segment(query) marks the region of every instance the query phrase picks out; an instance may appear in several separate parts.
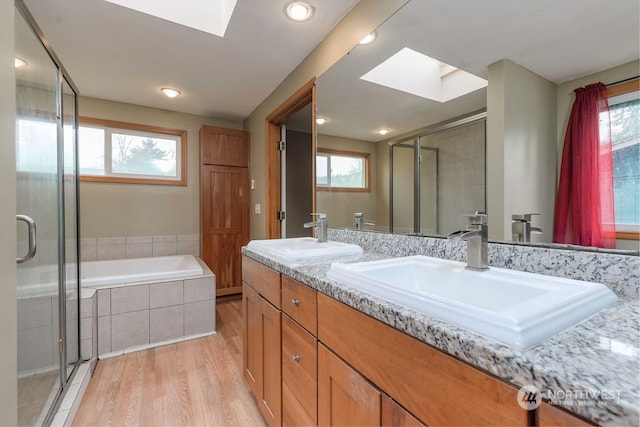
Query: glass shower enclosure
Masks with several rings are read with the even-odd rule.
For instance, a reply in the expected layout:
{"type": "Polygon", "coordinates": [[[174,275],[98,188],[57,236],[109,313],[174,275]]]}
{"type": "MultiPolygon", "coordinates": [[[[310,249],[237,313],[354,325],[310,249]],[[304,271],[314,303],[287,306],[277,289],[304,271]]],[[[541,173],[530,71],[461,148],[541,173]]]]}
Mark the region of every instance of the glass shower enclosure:
{"type": "Polygon", "coordinates": [[[486,212],[486,140],[486,113],[478,113],[468,117],[437,126],[422,133],[394,142],[390,147],[390,223],[392,232],[401,234],[446,235],[465,226],[464,215],[476,212],[486,212]]]}
{"type": "Polygon", "coordinates": [[[18,368],[18,425],[42,425],[50,422],[79,361],[79,307],[78,184],[76,143],[77,127],[77,91],[24,4],[20,0],[16,0],[15,26],[16,94],[17,251],[18,368]]]}

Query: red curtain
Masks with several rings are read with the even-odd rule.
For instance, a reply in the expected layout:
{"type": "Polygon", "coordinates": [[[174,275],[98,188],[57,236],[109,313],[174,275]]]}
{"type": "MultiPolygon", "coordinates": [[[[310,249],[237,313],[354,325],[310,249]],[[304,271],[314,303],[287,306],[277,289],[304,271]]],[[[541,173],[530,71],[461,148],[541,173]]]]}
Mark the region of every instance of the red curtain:
{"type": "Polygon", "coordinates": [[[575,99],[567,127],[563,150],[559,186],[556,200],[554,230],[554,242],[608,248],[615,248],[615,224],[613,190],[613,177],[611,139],[608,99],[605,84],[597,83],[581,88],[575,89],[575,99]]]}

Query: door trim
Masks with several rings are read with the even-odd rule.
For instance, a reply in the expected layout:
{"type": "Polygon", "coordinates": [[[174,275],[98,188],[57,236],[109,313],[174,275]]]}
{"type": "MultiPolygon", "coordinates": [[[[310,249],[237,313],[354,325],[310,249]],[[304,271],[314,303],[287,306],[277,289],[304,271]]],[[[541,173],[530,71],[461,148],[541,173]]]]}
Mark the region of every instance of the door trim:
{"type": "Polygon", "coordinates": [[[276,216],[280,208],[281,191],[280,186],[280,153],[277,149],[277,144],[280,138],[280,125],[311,102],[312,135],[311,139],[313,160],[312,165],[312,208],[315,213],[316,206],[315,154],[317,146],[316,137],[316,98],[315,77],[313,77],[265,118],[265,206],[266,228],[266,238],[280,238],[280,223],[276,216]]]}

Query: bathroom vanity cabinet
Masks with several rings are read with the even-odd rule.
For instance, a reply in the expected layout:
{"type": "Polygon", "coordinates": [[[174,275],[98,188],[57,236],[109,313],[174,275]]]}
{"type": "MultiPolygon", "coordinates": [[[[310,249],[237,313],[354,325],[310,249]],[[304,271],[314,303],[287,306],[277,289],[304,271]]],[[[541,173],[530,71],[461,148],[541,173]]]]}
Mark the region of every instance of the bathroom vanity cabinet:
{"type": "Polygon", "coordinates": [[[540,425],[589,425],[580,419],[545,403],[533,414],[522,409],[517,402],[517,389],[473,367],[260,263],[243,255],[244,356],[243,365],[245,377],[267,422],[271,425],[498,425],[529,425],[536,417],[540,425]]]}
{"type": "Polygon", "coordinates": [[[243,281],[243,375],[256,399],[259,408],[266,421],[272,426],[281,424],[282,395],[281,390],[281,322],[280,299],[280,274],[256,262],[242,262],[243,281]]]}

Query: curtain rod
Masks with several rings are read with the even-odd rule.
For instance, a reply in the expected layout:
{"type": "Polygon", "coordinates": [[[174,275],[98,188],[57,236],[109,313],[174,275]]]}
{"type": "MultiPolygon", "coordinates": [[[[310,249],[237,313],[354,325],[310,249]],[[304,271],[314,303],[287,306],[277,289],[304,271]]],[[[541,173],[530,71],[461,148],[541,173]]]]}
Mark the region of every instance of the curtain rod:
{"type": "Polygon", "coordinates": [[[632,77],[618,81],[604,85],[607,87],[616,85],[624,83],[630,81],[635,80],[640,78],[640,76],[637,75],[637,76],[632,77]]]}

